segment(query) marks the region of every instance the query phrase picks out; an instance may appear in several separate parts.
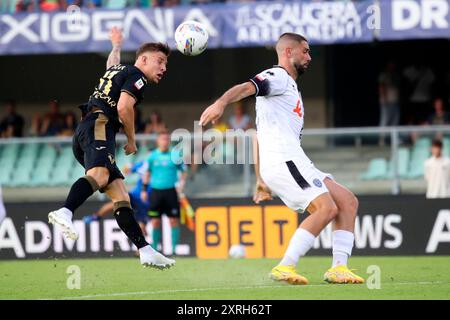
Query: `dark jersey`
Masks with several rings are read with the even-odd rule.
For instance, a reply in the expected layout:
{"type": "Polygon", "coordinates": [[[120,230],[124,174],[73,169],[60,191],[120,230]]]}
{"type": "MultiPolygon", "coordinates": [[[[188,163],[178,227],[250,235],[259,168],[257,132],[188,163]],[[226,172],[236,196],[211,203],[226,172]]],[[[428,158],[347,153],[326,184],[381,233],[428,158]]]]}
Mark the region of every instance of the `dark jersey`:
{"type": "Polygon", "coordinates": [[[147,84],[147,80],[144,74],[136,66],[124,65],[119,64],[110,67],[100,79],[98,84],[95,88],[94,92],[90,97],[88,104],[88,110],[95,106],[103,110],[111,122],[114,121],[119,129],[120,123],[117,110],[117,106],[121,92],[125,91],[131,95],[136,99],[136,105],[142,101],[144,89],[147,84]]]}

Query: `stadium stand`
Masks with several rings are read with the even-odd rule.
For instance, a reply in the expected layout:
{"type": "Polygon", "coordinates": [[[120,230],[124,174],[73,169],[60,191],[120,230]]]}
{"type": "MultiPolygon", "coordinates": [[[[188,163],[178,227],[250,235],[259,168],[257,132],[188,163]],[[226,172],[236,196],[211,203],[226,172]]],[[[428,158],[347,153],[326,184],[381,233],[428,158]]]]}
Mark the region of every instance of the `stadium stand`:
{"type": "Polygon", "coordinates": [[[362,174],[361,177],[364,180],[371,180],[382,179],[386,178],[386,176],[388,169],[388,165],[386,159],[382,158],[375,158],[370,161],[367,171],[362,174]]]}
{"type": "MultiPolygon", "coordinates": [[[[430,156],[431,138],[423,137],[416,141],[416,142],[411,148],[403,147],[399,148],[398,153],[398,176],[402,179],[423,179],[424,169],[423,165],[425,160],[430,156]]],[[[370,160],[366,171],[361,174],[361,179],[365,180],[392,179],[394,176],[394,167],[393,158],[388,161],[384,158],[375,158],[370,160]]],[[[450,151],[450,138],[444,138],[444,154],[449,155],[450,151]]]]}

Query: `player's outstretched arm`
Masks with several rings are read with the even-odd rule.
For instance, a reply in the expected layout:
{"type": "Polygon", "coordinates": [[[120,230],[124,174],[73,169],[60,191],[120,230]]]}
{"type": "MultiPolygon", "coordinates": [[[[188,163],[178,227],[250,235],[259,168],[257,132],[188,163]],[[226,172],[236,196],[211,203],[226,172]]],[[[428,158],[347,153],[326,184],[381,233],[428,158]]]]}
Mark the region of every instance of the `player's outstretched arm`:
{"type": "Polygon", "coordinates": [[[272,196],[271,191],[265,183],[262,178],[260,174],[259,165],[259,147],[256,132],[253,136],[253,155],[255,163],[254,167],[256,179],[256,183],[254,195],[252,200],[258,205],[261,201],[272,200],[272,196]]]}
{"type": "Polygon", "coordinates": [[[241,100],[249,96],[256,94],[256,86],[251,82],[249,81],[244,83],[237,85],[233,87],[227,91],[217,100],[205,110],[202,114],[200,118],[199,124],[203,126],[207,125],[210,122],[215,123],[222,115],[226,106],[230,104],[241,100]]]}
{"type": "Polygon", "coordinates": [[[123,91],[120,96],[117,107],[119,118],[124,127],[124,131],[128,141],[124,148],[125,150],[125,154],[128,155],[133,154],[137,152],[137,148],[135,138],[134,115],[134,106],[136,102],[135,98],[131,95],[124,91],[123,91]]]}
{"type": "Polygon", "coordinates": [[[113,27],[110,32],[109,35],[112,45],[112,49],[108,57],[107,63],[106,65],[106,69],[108,69],[112,66],[118,64],[120,64],[120,59],[121,47],[123,40],[123,38],[121,30],[116,27],[113,27]]]}

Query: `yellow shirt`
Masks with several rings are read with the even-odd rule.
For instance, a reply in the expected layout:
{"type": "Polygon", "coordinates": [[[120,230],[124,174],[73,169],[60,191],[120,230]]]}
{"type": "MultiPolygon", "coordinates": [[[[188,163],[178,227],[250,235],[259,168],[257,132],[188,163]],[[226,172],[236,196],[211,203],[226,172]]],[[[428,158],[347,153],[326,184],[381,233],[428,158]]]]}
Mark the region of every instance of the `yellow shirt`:
{"type": "Polygon", "coordinates": [[[225,133],[228,128],[227,124],[223,123],[221,123],[214,125],[213,128],[223,133],[225,133]]]}

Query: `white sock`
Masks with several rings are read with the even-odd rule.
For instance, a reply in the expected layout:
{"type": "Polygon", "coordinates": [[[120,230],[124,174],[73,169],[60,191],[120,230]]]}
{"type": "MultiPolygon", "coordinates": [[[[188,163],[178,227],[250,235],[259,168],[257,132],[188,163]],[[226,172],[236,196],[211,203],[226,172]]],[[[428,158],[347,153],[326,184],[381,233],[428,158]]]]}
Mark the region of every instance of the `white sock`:
{"type": "Polygon", "coordinates": [[[299,258],[307,253],[314,244],[315,236],[305,229],[298,228],[295,232],[291,239],[288,247],[283,258],[279,264],[283,266],[292,265],[297,265],[299,258]]]}
{"type": "Polygon", "coordinates": [[[59,211],[65,215],[72,220],[73,216],[73,215],[72,211],[65,207],[62,207],[62,208],[57,211],[59,211]]]}
{"type": "Polygon", "coordinates": [[[139,252],[142,253],[146,253],[151,255],[157,253],[157,251],[155,251],[150,245],[146,245],[148,246],[145,246],[139,249],[139,252]]]}
{"type": "Polygon", "coordinates": [[[343,230],[335,230],[333,233],[333,246],[332,250],[333,254],[333,258],[332,267],[335,267],[341,265],[347,266],[348,259],[351,255],[354,241],[354,234],[351,232],[343,230]]]}

